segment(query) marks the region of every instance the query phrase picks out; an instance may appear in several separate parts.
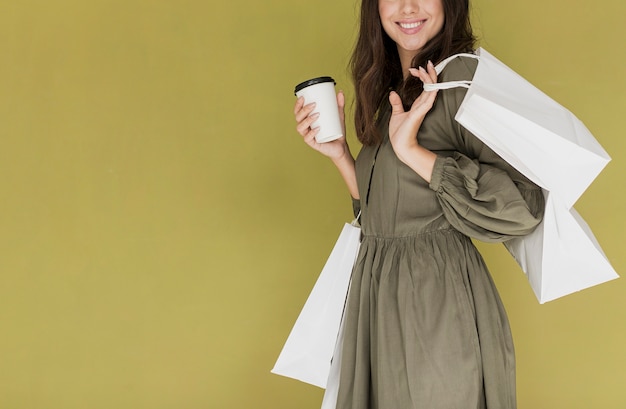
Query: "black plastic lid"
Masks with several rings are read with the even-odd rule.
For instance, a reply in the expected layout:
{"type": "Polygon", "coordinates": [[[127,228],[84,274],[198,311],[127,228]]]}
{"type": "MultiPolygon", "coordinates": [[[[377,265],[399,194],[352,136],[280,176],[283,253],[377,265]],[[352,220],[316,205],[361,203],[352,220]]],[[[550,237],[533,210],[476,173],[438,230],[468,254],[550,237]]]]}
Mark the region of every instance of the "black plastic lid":
{"type": "Polygon", "coordinates": [[[316,84],[322,83],[331,82],[336,85],[336,83],[332,77],[326,76],[321,76],[323,77],[319,77],[308,80],[301,83],[296,86],[295,89],[294,93],[296,93],[305,88],[316,84]]]}

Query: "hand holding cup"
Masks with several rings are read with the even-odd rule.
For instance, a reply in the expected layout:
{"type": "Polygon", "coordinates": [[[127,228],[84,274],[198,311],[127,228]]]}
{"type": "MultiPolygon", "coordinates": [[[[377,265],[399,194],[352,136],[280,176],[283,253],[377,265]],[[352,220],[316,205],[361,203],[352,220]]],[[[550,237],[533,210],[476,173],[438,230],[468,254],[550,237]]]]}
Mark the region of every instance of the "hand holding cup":
{"type": "Polygon", "coordinates": [[[299,84],[296,88],[296,94],[297,98],[294,109],[295,118],[297,122],[296,128],[298,132],[309,146],[327,156],[333,158],[341,157],[347,150],[345,139],[345,119],[344,114],[345,98],[342,91],[335,95],[334,82],[331,77],[319,77],[299,84]]]}
{"type": "Polygon", "coordinates": [[[315,104],[312,111],[309,115],[311,116],[315,115],[314,120],[309,126],[311,129],[320,128],[314,137],[318,143],[326,143],[341,138],[344,134],[337,98],[335,91],[335,81],[330,77],[318,77],[302,82],[295,87],[295,95],[299,98],[303,98],[305,105],[315,104]]]}

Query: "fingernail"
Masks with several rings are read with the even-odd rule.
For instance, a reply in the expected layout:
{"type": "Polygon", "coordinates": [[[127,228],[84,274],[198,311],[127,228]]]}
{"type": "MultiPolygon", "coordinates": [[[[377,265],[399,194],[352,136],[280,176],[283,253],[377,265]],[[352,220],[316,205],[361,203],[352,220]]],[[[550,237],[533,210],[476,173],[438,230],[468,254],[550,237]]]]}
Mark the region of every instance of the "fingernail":
{"type": "Polygon", "coordinates": [[[434,67],[434,66],[431,60],[428,61],[428,66],[430,67],[434,67]]]}
{"type": "Polygon", "coordinates": [[[426,72],[426,70],[422,67],[420,65],[419,70],[422,72],[426,72]]]}

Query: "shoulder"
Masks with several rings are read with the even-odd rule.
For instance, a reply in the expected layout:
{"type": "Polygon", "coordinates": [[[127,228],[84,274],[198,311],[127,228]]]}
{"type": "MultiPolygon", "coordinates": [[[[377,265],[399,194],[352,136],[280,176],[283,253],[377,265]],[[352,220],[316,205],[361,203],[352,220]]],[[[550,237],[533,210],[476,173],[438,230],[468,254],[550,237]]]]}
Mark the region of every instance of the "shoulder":
{"type": "Polygon", "coordinates": [[[439,77],[439,82],[465,80],[472,80],[478,64],[478,60],[474,58],[464,56],[460,56],[451,60],[443,70],[439,77]]]}
{"type": "MultiPolygon", "coordinates": [[[[443,69],[438,77],[438,83],[458,81],[472,81],[478,65],[478,60],[474,58],[466,56],[457,56],[457,57],[450,59],[447,64],[443,69]]],[[[457,87],[447,90],[442,90],[438,93],[448,106],[450,111],[455,114],[463,100],[467,92],[467,89],[462,87],[457,87]]]]}

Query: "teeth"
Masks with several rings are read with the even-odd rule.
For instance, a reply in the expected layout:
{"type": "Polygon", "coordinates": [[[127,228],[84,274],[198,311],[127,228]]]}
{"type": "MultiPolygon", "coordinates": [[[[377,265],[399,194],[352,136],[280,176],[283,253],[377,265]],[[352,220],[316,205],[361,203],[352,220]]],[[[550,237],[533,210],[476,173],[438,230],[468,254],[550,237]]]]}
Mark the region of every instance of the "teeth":
{"type": "Polygon", "coordinates": [[[400,26],[405,29],[409,29],[416,28],[422,24],[421,20],[420,22],[410,23],[400,23],[400,26]]]}

